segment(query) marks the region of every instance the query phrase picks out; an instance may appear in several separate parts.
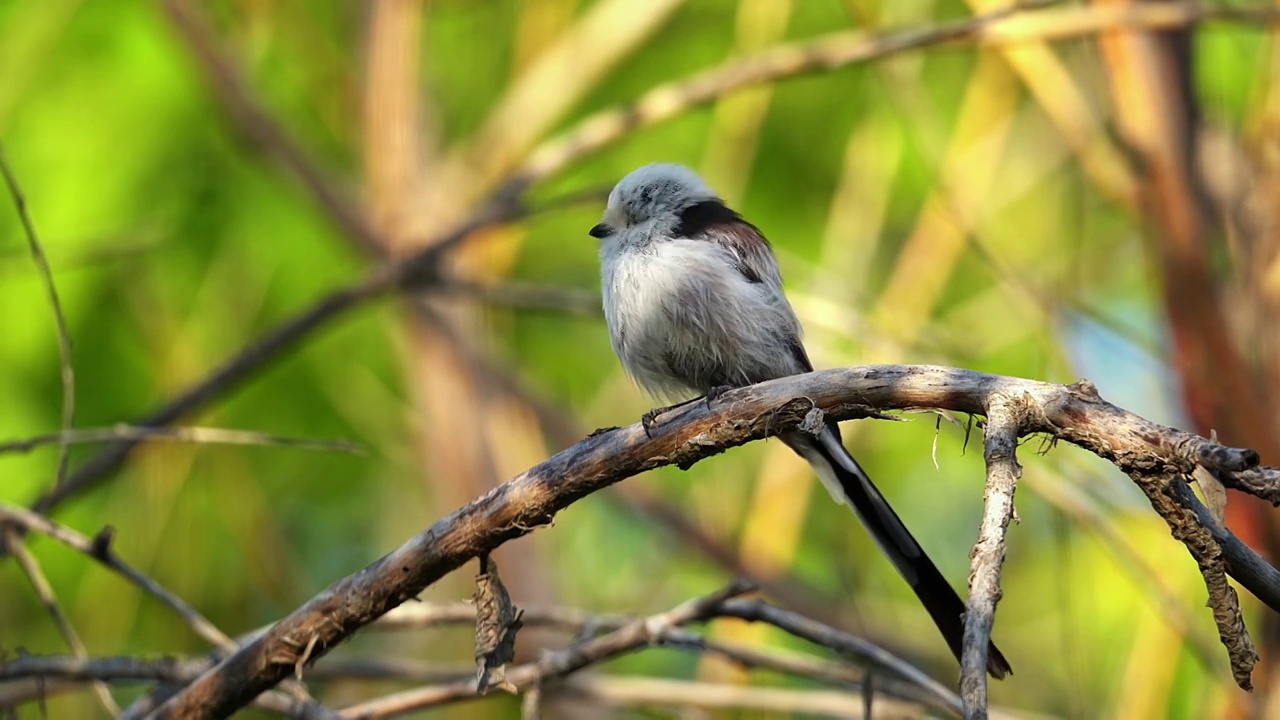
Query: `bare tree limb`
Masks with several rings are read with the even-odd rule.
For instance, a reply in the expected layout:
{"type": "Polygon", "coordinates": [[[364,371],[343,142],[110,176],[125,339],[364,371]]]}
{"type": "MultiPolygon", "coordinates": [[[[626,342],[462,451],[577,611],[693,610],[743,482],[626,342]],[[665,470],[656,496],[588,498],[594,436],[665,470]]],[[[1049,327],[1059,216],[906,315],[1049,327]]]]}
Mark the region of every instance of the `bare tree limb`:
{"type": "Polygon", "coordinates": [[[987,467],[987,479],[984,513],[976,543],[971,553],[970,592],[967,603],[960,684],[966,720],[985,720],[987,716],[987,657],[996,606],[1001,596],[1000,576],[1005,554],[1005,536],[1009,522],[1014,516],[1013,498],[1017,479],[1022,473],[1016,455],[1018,437],[1025,422],[1019,415],[1027,411],[1019,398],[994,393],[988,399],[984,432],[984,455],[987,467]]]}
{"type": "MultiPolygon", "coordinates": [[[[311,659],[319,658],[352,633],[399,605],[466,561],[551,522],[557,512],[589,494],[642,471],[665,465],[688,466],[733,446],[798,427],[815,408],[840,421],[887,410],[927,407],[981,414],[994,393],[1023,398],[1035,410],[1024,414],[1017,434],[1044,433],[1066,440],[1113,462],[1135,479],[1154,483],[1174,472],[1189,472],[1197,462],[1219,474],[1234,474],[1258,466],[1256,452],[1229,448],[1185,432],[1157,425],[1102,400],[1089,382],[1066,386],[936,366],[870,366],[831,370],[780,379],[727,393],[714,403],[692,403],[675,412],[649,437],[639,424],[600,433],[564,451],[452,513],[377,562],[330,587],[187,687],[157,711],[156,718],[219,717],[241,706],[291,672],[304,648],[312,648],[311,659]]],[[[1211,533],[1231,574],[1268,606],[1280,610],[1280,573],[1220,527],[1211,533]]],[[[1199,500],[1176,493],[1170,496],[1189,510],[1186,516],[1168,518],[1176,538],[1196,524],[1199,500]]],[[[1268,484],[1280,482],[1280,470],[1267,468],[1268,484]]]]}

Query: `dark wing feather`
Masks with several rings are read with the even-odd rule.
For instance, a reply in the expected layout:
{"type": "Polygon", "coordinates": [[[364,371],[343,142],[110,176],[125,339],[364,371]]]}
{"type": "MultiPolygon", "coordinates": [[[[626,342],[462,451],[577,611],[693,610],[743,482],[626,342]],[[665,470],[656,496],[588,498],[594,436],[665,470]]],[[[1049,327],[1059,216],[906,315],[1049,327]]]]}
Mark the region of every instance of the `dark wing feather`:
{"type": "Polygon", "coordinates": [[[781,280],[770,244],[757,228],[718,200],[708,200],[691,205],[681,213],[680,222],[675,231],[675,236],[705,240],[719,244],[731,253],[736,259],[736,267],[743,276],[753,283],[769,283],[780,289],[781,280]]]}

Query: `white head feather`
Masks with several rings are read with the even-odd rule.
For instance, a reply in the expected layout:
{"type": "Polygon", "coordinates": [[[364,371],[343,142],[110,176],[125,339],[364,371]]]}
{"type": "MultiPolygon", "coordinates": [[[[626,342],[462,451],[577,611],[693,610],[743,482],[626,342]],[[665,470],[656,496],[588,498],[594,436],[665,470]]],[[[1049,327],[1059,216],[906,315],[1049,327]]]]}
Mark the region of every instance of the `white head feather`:
{"type": "Polygon", "coordinates": [[[692,170],[682,165],[669,163],[654,163],[636,169],[620,180],[610,194],[602,223],[617,231],[650,221],[656,221],[661,225],[675,224],[681,211],[699,202],[720,199],[713,189],[692,170]]]}

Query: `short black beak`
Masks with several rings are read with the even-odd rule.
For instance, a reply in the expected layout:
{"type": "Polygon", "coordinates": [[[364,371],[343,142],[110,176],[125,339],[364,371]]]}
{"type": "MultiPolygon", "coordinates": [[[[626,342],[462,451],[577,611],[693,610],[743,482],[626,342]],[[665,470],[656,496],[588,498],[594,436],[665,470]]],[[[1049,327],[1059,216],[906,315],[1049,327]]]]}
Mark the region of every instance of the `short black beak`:
{"type": "Polygon", "coordinates": [[[601,239],[605,238],[613,233],[613,228],[603,223],[601,223],[596,225],[589,230],[589,235],[601,239]]]}

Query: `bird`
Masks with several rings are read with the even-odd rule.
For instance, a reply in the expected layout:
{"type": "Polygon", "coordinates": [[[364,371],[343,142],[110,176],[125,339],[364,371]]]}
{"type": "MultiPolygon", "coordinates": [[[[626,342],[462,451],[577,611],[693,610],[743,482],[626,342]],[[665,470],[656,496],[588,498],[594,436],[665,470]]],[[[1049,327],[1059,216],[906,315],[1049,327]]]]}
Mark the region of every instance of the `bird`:
{"type": "MultiPolygon", "coordinates": [[[[802,341],[802,327],[783,290],[781,274],[771,245],[762,232],[724,202],[696,172],[678,163],[652,163],[631,171],[612,188],[601,220],[588,233],[599,240],[603,308],[611,344],[626,373],[647,393],[659,398],[701,397],[710,402],[727,390],[814,370],[802,341]]],[[[910,586],[957,659],[961,658],[965,604],[857,461],[844,447],[837,422],[827,421],[817,434],[800,431],[783,432],[779,438],[809,464],[837,503],[849,505],[894,567],[910,586]]],[[[993,643],[988,646],[987,672],[997,679],[1012,674],[1009,663],[993,643]]],[[[644,415],[646,433],[657,416],[671,407],[654,409],[644,415]]]]}

